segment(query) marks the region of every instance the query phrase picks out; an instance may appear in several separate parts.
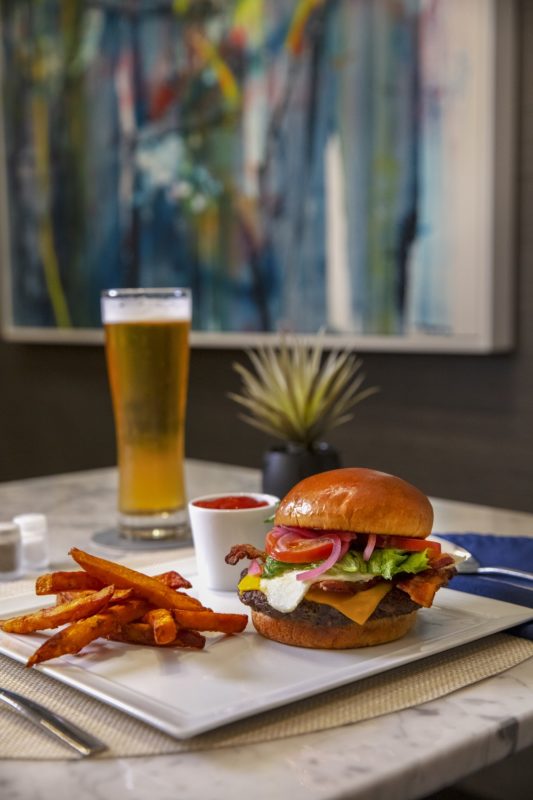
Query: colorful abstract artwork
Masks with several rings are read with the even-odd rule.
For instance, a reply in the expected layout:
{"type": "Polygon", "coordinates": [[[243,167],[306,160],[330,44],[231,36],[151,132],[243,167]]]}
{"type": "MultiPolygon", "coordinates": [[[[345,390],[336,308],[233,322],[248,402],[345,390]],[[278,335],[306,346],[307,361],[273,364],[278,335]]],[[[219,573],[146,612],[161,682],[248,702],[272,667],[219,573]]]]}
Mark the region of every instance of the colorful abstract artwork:
{"type": "Polygon", "coordinates": [[[4,0],[1,5],[3,180],[3,331],[7,337],[76,341],[100,330],[99,294],[107,287],[188,286],[193,290],[195,342],[227,346],[285,330],[312,334],[322,328],[333,340],[352,342],[358,347],[487,351],[510,344],[510,271],[512,106],[498,107],[500,93],[512,97],[512,68],[504,53],[512,48],[512,18],[491,0],[39,0],[4,0]]]}

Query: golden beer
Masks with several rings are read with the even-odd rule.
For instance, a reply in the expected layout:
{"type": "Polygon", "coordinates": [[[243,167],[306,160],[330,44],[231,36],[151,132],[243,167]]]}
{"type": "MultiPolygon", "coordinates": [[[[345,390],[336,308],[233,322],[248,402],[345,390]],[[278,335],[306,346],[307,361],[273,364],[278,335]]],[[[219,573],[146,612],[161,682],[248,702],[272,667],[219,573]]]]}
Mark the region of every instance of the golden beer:
{"type": "Polygon", "coordinates": [[[183,318],[183,304],[177,318],[143,319],[143,314],[131,312],[132,319],[128,319],[128,301],[124,303],[120,313],[106,313],[105,297],[103,301],[107,365],[114,411],[119,471],[119,510],[122,530],[129,536],[147,538],[177,535],[172,529],[175,513],[182,511],[185,518],[184,459],[184,434],[189,362],[189,338],[190,318],[183,318]]]}

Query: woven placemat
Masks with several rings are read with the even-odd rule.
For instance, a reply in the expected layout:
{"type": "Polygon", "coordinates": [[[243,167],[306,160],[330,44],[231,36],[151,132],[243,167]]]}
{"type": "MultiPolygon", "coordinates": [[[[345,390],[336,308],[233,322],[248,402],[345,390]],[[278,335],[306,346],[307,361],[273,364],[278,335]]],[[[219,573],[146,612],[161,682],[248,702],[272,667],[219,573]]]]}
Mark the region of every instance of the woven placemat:
{"type": "MultiPolygon", "coordinates": [[[[35,670],[31,670],[4,656],[0,656],[1,684],[6,688],[16,690],[58,712],[104,741],[110,749],[98,758],[157,755],[227,747],[270,741],[350,724],[424,703],[499,673],[533,656],[533,642],[506,634],[497,634],[469,644],[311,698],[258,715],[186,741],[178,741],[125,714],[83,694],[35,670]]],[[[0,708],[0,758],[21,759],[64,759],[77,758],[68,749],[35,729],[31,724],[7,709],[0,708]]]]}

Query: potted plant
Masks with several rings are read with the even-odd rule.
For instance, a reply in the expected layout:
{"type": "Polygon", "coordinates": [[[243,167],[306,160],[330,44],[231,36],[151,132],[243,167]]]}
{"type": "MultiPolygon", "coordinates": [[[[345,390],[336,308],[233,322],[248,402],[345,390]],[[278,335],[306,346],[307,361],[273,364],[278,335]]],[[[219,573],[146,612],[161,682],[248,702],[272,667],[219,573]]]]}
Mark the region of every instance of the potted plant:
{"type": "Polygon", "coordinates": [[[376,387],[362,389],[365,379],[360,358],[346,350],[332,350],[326,355],[320,335],[307,342],[294,336],[283,335],[279,347],[265,346],[246,351],[254,370],[236,362],[233,366],[242,378],[242,394],[231,393],[230,397],[247,410],[240,417],[251,425],[283,441],[281,445],[271,447],[264,455],[262,469],[262,491],[282,497],[296,482],[309,475],[341,466],[339,452],[322,439],[327,432],[351,419],[353,406],[377,391],[376,387]]]}

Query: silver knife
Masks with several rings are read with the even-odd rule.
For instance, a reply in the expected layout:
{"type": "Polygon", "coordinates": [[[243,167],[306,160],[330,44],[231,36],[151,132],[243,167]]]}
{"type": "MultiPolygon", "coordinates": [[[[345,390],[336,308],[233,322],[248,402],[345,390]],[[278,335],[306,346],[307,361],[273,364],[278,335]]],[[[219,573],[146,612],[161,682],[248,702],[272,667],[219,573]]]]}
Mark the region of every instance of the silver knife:
{"type": "Polygon", "coordinates": [[[10,690],[0,688],[0,701],[15,711],[19,713],[45,733],[59,740],[73,749],[81,756],[90,756],[108,749],[106,745],[95,737],[82,730],[61,716],[51,711],[38,703],[10,690]]]}

